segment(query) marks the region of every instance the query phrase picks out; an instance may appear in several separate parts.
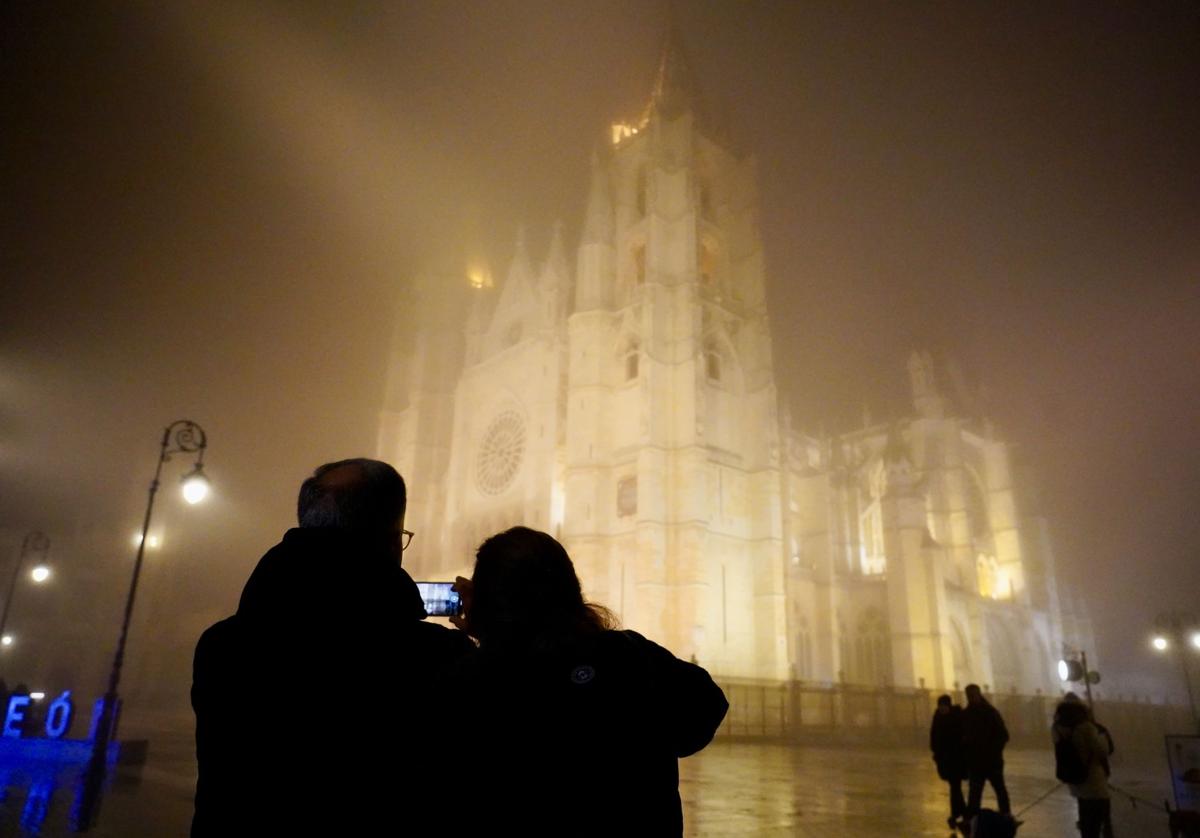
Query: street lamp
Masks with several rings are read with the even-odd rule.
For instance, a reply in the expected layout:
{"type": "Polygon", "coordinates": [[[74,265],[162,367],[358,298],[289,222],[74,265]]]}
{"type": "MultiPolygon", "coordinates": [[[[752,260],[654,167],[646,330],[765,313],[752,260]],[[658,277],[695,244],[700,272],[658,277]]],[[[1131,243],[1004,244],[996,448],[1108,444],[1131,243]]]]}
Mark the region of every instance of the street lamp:
{"type": "Polygon", "coordinates": [[[24,538],[6,597],[4,610],[0,617],[0,645],[11,646],[13,642],[11,636],[4,633],[11,607],[12,600],[26,559],[31,554],[40,556],[41,560],[32,570],[31,577],[34,582],[40,583],[48,579],[50,572],[46,560],[50,547],[50,542],[47,536],[40,531],[31,531],[24,538]]]}
{"type": "Polygon", "coordinates": [[[1188,645],[1200,651],[1200,622],[1194,615],[1175,612],[1168,612],[1159,615],[1156,619],[1156,632],[1151,641],[1152,648],[1161,653],[1166,653],[1173,645],[1179,648],[1178,658],[1182,672],[1190,706],[1197,732],[1200,733],[1200,711],[1197,707],[1192,685],[1188,662],[1185,652],[1188,645]]]}
{"type": "Polygon", "coordinates": [[[77,829],[84,832],[92,823],[107,765],[107,757],[118,698],[118,690],[125,650],[156,493],[159,487],[163,465],[175,454],[196,454],[193,469],[182,480],[182,494],[189,504],[199,503],[208,493],[208,483],[202,469],[207,442],[206,434],[198,424],[189,420],[177,420],[165,428],[161,441],[160,455],[149,490],[143,525],[137,543],[137,551],[120,634],[92,743],[92,752],[85,772],[83,793],[79,803],[77,829]]]}
{"type": "Polygon", "coordinates": [[[1060,660],[1057,667],[1060,679],[1064,682],[1083,682],[1089,708],[1093,708],[1093,700],[1091,686],[1100,682],[1101,677],[1099,672],[1089,670],[1087,662],[1086,652],[1082,650],[1071,650],[1064,644],[1063,652],[1065,657],[1060,660]]]}

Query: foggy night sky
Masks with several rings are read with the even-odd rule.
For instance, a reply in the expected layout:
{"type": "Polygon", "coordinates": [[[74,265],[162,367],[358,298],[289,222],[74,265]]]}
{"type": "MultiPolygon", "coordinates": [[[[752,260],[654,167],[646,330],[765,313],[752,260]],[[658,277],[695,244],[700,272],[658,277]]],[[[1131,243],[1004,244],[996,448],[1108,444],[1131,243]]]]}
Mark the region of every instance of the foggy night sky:
{"type": "MultiPolygon", "coordinates": [[[[320,461],[372,453],[394,323],[421,320],[404,296],[412,276],[484,258],[502,278],[520,224],[539,263],[558,218],[573,249],[580,231],[590,155],[613,120],[637,116],[649,93],[667,16],[665,2],[320,3],[314,2],[7,3],[0,14],[3,301],[0,305],[0,580],[28,529],[49,533],[68,603],[24,592],[17,607],[89,622],[95,658],[109,655],[161,428],[175,418],[193,418],[207,429],[214,502],[185,511],[163,492],[164,549],[150,560],[143,620],[172,619],[185,635],[232,611],[249,569],[290,523],[298,482],[320,461]]],[[[878,420],[908,412],[905,361],[913,347],[953,356],[986,395],[1000,429],[1035,463],[1060,565],[1060,590],[1084,597],[1096,622],[1101,666],[1110,694],[1178,691],[1176,666],[1153,658],[1145,643],[1156,612],[1200,602],[1200,94],[1200,7],[1193,3],[722,3],[678,3],[677,23],[709,108],[725,115],[742,150],[757,156],[777,376],[799,425],[815,432],[858,428],[865,403],[878,420]]],[[[188,468],[183,458],[168,465],[167,488],[188,468]]]]}

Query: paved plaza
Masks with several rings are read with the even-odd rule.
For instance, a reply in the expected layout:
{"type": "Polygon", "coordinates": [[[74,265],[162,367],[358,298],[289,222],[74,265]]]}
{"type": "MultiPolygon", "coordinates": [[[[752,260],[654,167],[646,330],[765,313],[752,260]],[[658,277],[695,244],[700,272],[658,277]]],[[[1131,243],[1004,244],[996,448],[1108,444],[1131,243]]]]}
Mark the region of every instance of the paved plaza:
{"type": "MultiPolygon", "coordinates": [[[[699,755],[681,762],[681,790],[688,836],[802,836],[816,838],[862,838],[866,836],[948,836],[946,794],[927,753],[921,750],[838,747],[798,747],[773,743],[717,741],[699,755]]],[[[136,777],[125,769],[104,801],[99,824],[90,834],[104,838],[157,838],[187,835],[195,777],[190,732],[174,728],[152,734],[149,760],[136,777]]],[[[1018,749],[1007,752],[1007,777],[1015,811],[1021,811],[1055,786],[1051,751],[1018,749]]],[[[1022,815],[1021,838],[1055,838],[1074,835],[1074,802],[1061,787],[1022,815]]],[[[1117,836],[1145,838],[1168,835],[1162,809],[1143,805],[1135,810],[1126,799],[1112,802],[1117,836]]],[[[1118,762],[1114,781],[1132,793],[1149,801],[1161,801],[1166,793],[1165,777],[1155,777],[1152,768],[1137,771],[1118,762]]],[[[19,824],[26,791],[17,787],[0,806],[0,835],[22,835],[19,824]]],[[[67,836],[68,789],[57,790],[40,836],[67,836]]],[[[993,799],[985,793],[985,806],[993,799]]]]}

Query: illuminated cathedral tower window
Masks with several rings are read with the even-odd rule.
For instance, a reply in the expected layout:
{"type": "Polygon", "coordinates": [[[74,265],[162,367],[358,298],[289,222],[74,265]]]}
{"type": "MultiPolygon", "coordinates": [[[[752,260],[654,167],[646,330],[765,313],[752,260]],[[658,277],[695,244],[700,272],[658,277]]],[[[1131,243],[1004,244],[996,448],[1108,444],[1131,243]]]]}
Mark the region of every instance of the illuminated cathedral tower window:
{"type": "Polygon", "coordinates": [[[636,379],[639,374],[639,362],[640,352],[638,343],[634,340],[628,346],[625,352],[624,359],[624,373],[626,382],[636,379]]]}
{"type": "Polygon", "coordinates": [[[620,479],[617,486],[617,513],[619,517],[626,517],[634,515],[637,511],[637,477],[634,475],[620,479]]]}
{"type": "Polygon", "coordinates": [[[639,243],[635,245],[632,251],[634,278],[636,286],[644,284],[646,277],[646,249],[644,244],[639,243]]]}
{"type": "Polygon", "coordinates": [[[720,382],[721,378],[721,359],[719,354],[715,348],[711,347],[705,351],[705,367],[706,377],[713,382],[720,382]]]}
{"type": "Polygon", "coordinates": [[[647,206],[647,175],[644,165],[638,168],[635,187],[636,191],[636,204],[637,216],[640,218],[646,216],[647,206]]]}
{"type": "Polygon", "coordinates": [[[701,283],[706,286],[710,286],[714,284],[716,269],[716,248],[714,244],[707,239],[701,243],[699,258],[699,271],[701,283]]]}

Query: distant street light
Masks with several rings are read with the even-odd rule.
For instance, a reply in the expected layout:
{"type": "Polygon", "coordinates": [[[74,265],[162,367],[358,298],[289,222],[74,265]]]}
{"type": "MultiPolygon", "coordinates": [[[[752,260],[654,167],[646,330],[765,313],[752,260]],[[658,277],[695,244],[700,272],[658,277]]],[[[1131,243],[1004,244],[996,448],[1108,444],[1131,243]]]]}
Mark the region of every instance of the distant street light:
{"type": "Polygon", "coordinates": [[[3,612],[0,616],[0,644],[6,647],[12,645],[12,636],[3,634],[9,615],[14,594],[20,579],[21,570],[28,555],[40,555],[41,560],[31,573],[33,581],[39,583],[45,581],[49,576],[49,569],[46,560],[50,547],[50,542],[47,536],[39,531],[30,531],[23,540],[6,598],[3,612]]]}
{"type": "Polygon", "coordinates": [[[159,487],[163,465],[176,453],[197,454],[193,467],[182,479],[182,493],[189,505],[202,501],[208,495],[208,483],[202,469],[207,443],[206,434],[198,424],[189,420],[176,420],[164,430],[160,446],[160,455],[150,487],[142,528],[138,538],[135,562],[118,642],[92,745],[92,751],[85,773],[83,793],[80,797],[77,820],[77,831],[86,831],[93,822],[107,766],[107,757],[118,698],[118,690],[126,645],[145,548],[154,541],[148,535],[156,492],[159,487]]]}
{"type": "Polygon", "coordinates": [[[1186,649],[1189,644],[1195,649],[1200,650],[1200,622],[1195,615],[1175,612],[1168,612],[1159,615],[1156,619],[1156,633],[1151,642],[1154,649],[1159,652],[1165,652],[1174,645],[1178,648],[1178,658],[1183,676],[1189,703],[1197,733],[1200,733],[1200,715],[1193,690],[1186,649]]]}

